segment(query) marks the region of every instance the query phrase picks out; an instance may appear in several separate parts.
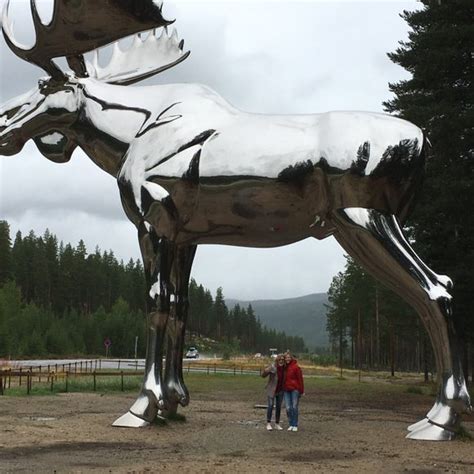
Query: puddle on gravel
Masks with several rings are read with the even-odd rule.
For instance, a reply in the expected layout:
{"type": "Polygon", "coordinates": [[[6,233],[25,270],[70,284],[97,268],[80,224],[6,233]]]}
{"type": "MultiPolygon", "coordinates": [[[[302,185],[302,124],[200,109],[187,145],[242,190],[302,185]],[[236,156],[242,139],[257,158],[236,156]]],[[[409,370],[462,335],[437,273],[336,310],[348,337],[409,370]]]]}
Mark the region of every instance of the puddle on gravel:
{"type": "Polygon", "coordinates": [[[33,421],[55,421],[59,419],[55,417],[34,416],[27,416],[29,417],[25,417],[22,419],[33,421]]]}

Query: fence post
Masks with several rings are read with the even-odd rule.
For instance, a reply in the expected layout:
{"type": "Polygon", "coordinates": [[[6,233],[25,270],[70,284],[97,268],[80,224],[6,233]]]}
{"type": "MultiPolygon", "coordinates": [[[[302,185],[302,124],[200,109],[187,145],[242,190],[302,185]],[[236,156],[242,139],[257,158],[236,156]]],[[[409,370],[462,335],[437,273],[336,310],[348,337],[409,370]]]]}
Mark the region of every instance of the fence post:
{"type": "Polygon", "coordinates": [[[96,371],[94,371],[93,374],[93,390],[96,391],[96,371]]]}
{"type": "Polygon", "coordinates": [[[41,375],[42,367],[40,364],[39,369],[39,383],[41,383],[41,375]]]}
{"type": "Polygon", "coordinates": [[[118,370],[120,370],[121,361],[119,358],[118,363],[118,370]]]}
{"type": "Polygon", "coordinates": [[[8,382],[8,387],[10,390],[11,386],[11,374],[12,370],[10,367],[9,371],[8,382]]]}
{"type": "Polygon", "coordinates": [[[124,374],[122,370],[121,373],[121,391],[124,391],[124,374]]]}
{"type": "Polygon", "coordinates": [[[66,384],[65,389],[66,393],[68,392],[68,388],[69,376],[69,371],[66,371],[66,382],[65,380],[66,384]]]}
{"type": "Polygon", "coordinates": [[[27,393],[29,396],[31,389],[32,373],[30,370],[27,374],[27,393]]]}
{"type": "Polygon", "coordinates": [[[236,374],[236,367],[234,364],[233,371],[234,377],[236,374]]]}
{"type": "Polygon", "coordinates": [[[3,395],[4,393],[3,377],[1,373],[0,375],[0,395],[3,395]]]}
{"type": "Polygon", "coordinates": [[[50,373],[51,384],[50,387],[50,391],[53,392],[54,384],[54,374],[50,373]]]}
{"type": "Polygon", "coordinates": [[[20,372],[19,377],[19,386],[23,385],[22,384],[22,367],[20,367],[19,372],[20,372]]]}
{"type": "Polygon", "coordinates": [[[76,375],[77,371],[77,360],[74,364],[74,372],[76,375]]]}
{"type": "Polygon", "coordinates": [[[80,371],[82,374],[83,370],[83,361],[80,361],[80,371]]]}

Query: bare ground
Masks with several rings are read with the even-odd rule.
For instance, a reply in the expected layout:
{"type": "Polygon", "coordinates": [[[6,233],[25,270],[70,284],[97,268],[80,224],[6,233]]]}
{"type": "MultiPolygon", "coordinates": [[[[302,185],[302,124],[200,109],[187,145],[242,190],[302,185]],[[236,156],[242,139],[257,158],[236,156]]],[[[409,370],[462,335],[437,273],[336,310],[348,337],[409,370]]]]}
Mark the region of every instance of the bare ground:
{"type": "MultiPolygon", "coordinates": [[[[254,403],[262,403],[262,396],[250,390],[233,391],[228,389],[214,393],[198,393],[189,406],[180,411],[187,417],[185,422],[176,421],[137,430],[113,428],[110,424],[116,417],[126,411],[135,398],[130,394],[115,394],[75,393],[52,396],[0,397],[0,472],[7,472],[147,472],[274,472],[278,473],[335,472],[474,472],[474,441],[458,440],[451,442],[418,442],[405,439],[407,425],[419,419],[432,406],[432,397],[404,392],[396,393],[380,391],[375,394],[355,393],[334,388],[310,389],[300,404],[300,429],[299,433],[265,431],[265,411],[254,407],[254,403]]],[[[474,432],[474,421],[471,417],[465,424],[467,431],[474,432]]]]}

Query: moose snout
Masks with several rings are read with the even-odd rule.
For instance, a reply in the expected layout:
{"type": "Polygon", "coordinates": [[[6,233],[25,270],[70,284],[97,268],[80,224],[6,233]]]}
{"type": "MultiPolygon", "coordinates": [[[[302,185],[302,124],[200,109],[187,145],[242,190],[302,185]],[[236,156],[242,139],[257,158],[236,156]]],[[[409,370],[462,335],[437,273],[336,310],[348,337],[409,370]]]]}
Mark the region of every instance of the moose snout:
{"type": "Polygon", "coordinates": [[[8,126],[0,125],[0,155],[8,156],[13,155],[17,153],[22,149],[23,145],[23,141],[20,136],[16,136],[11,129],[9,131],[8,126]]]}

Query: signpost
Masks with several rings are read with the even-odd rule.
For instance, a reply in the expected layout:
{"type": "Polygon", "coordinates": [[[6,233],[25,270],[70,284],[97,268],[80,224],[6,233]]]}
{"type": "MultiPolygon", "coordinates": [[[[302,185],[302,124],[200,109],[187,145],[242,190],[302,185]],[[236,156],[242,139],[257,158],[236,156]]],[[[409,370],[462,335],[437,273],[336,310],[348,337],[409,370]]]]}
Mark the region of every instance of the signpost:
{"type": "Polygon", "coordinates": [[[112,343],[110,338],[108,337],[106,337],[104,341],[104,346],[106,350],[106,352],[105,357],[108,358],[108,355],[109,349],[112,343]]]}

